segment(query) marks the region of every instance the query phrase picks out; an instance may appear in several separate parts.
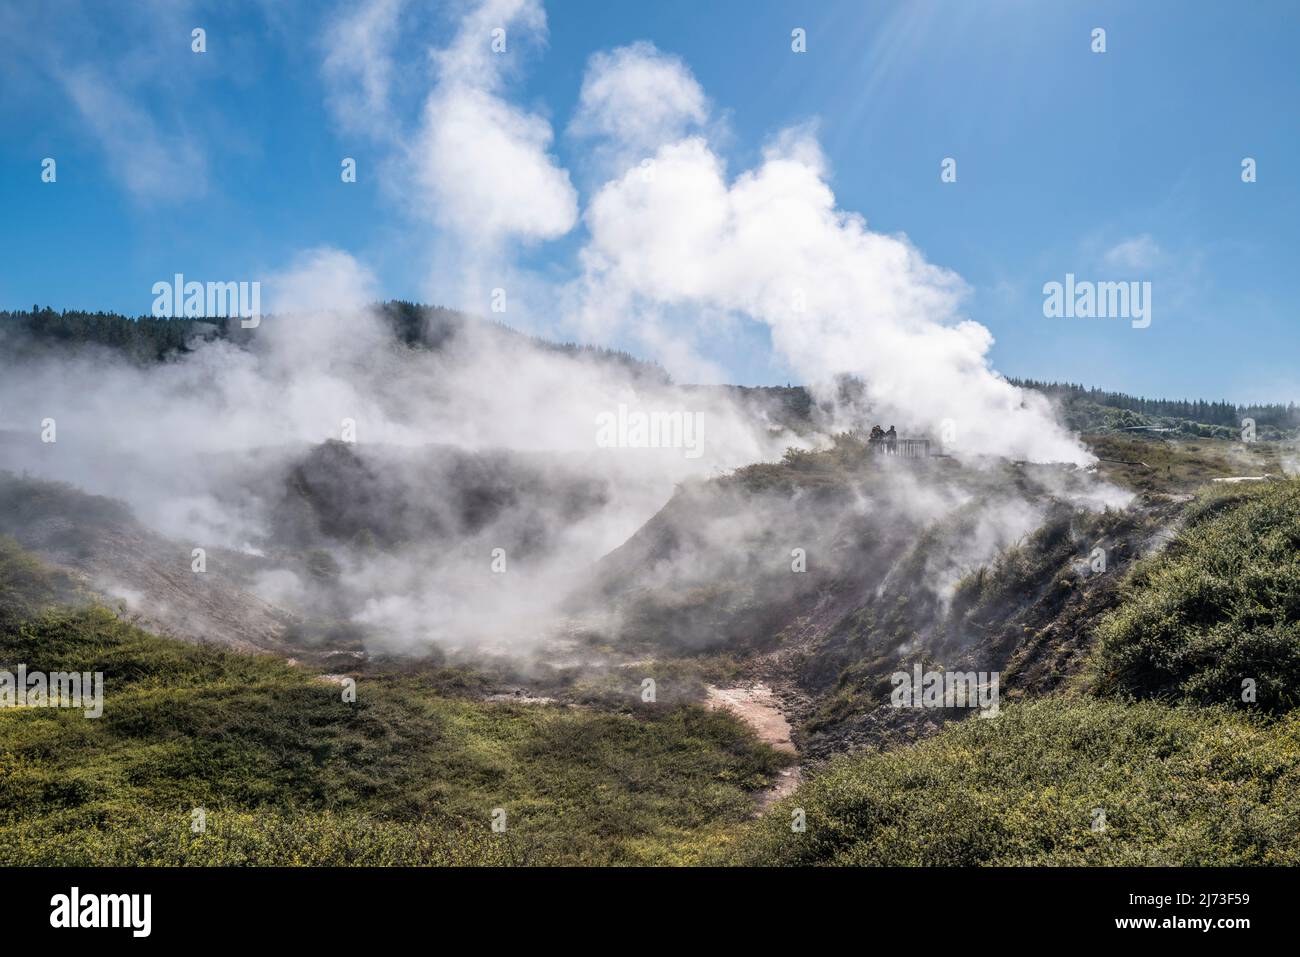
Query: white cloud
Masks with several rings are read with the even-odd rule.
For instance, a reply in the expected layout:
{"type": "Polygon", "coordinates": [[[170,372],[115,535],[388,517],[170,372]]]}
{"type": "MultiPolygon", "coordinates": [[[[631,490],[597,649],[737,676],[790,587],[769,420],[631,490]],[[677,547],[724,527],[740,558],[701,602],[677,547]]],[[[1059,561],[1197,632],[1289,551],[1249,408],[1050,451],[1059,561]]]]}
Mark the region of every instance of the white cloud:
{"type": "Polygon", "coordinates": [[[513,106],[497,94],[505,70],[521,43],[541,41],[545,35],[545,15],[537,0],[486,0],[465,16],[451,45],[435,55],[440,78],[425,107],[423,124],[412,151],[415,176],[437,222],[473,248],[493,249],[509,239],[537,240],[556,237],[569,231],[577,220],[577,196],[568,174],[549,152],[553,136],[548,120],[513,106]],[[506,53],[492,53],[492,30],[506,30],[506,53]]]}
{"type": "Polygon", "coordinates": [[[436,52],[434,58],[441,76],[447,81],[467,83],[486,89],[496,89],[523,47],[544,42],[547,30],[546,14],[540,0],[481,0],[471,5],[460,21],[453,41],[445,48],[436,52]],[[494,30],[504,30],[505,52],[494,52],[492,44],[494,30]]]}
{"type": "Polygon", "coordinates": [[[368,0],[358,5],[347,4],[342,9],[344,13],[331,23],[324,36],[325,54],[322,71],[330,90],[328,105],[343,129],[380,136],[392,131],[390,96],[394,66],[391,52],[405,0],[368,0]]]}
{"type": "Polygon", "coordinates": [[[990,368],[987,357],[993,339],[986,328],[959,315],[967,287],[956,274],[931,264],[905,237],[873,233],[860,215],[840,210],[825,179],[825,160],[805,130],[780,136],[759,165],[728,182],[723,164],[702,138],[692,137],[662,147],[655,156],[655,176],[646,178],[635,169],[602,187],[585,212],[591,239],[584,251],[583,318],[587,326],[640,320],[645,311],[657,316],[665,305],[687,315],[705,308],[741,313],[769,325],[773,344],[811,384],[828,384],[837,374],[850,373],[864,377],[878,411],[919,428],[938,430],[945,419],[953,419],[966,450],[1040,460],[1088,461],[1088,456],[1056,422],[1044,398],[1012,387],[990,368]]]}
{"type": "Polygon", "coordinates": [[[612,154],[624,162],[638,160],[665,143],[674,141],[703,125],[708,118],[708,104],[704,92],[689,70],[677,57],[662,53],[652,43],[641,41],[632,45],[594,54],[589,62],[580,93],[578,108],[570,126],[570,132],[578,136],[604,138],[612,154]]]}
{"type": "Polygon", "coordinates": [[[1104,252],[1103,261],[1107,267],[1134,270],[1151,270],[1159,265],[1163,257],[1162,249],[1149,234],[1143,234],[1123,240],[1104,252]]]}
{"type": "MultiPolygon", "coordinates": [[[[312,313],[358,311],[379,299],[378,285],[373,273],[344,251],[331,247],[319,247],[298,255],[291,266],[268,280],[270,312],[297,311],[312,313]]],[[[263,336],[274,336],[268,330],[263,336]]]]}
{"type": "MultiPolygon", "coordinates": [[[[837,207],[826,163],[811,126],[781,131],[756,167],[732,177],[701,129],[709,120],[708,98],[684,64],[643,42],[591,57],[571,130],[607,158],[653,150],[653,171],[629,168],[596,190],[584,214],[589,238],[580,255],[581,276],[562,295],[569,320],[587,337],[608,341],[631,335],[657,357],[699,375],[717,371],[695,353],[702,325],[744,317],[766,324],[776,352],[808,383],[824,387],[846,372],[864,377],[877,413],[932,433],[953,419],[963,446],[973,452],[1042,460],[1089,461],[1089,456],[1057,422],[1043,396],[1013,388],[989,366],[990,332],[961,315],[967,286],[955,273],[931,264],[905,236],[874,233],[860,215],[837,207]]],[[[578,216],[577,193],[553,154],[550,121],[507,102],[502,93],[520,50],[545,42],[546,18],[538,0],[482,0],[465,13],[452,40],[433,56],[437,78],[409,152],[417,199],[439,227],[440,271],[462,280],[470,308],[483,309],[482,289],[509,272],[508,243],[553,238],[570,231],[578,216]],[[505,30],[506,52],[492,50],[496,30],[505,30]]]]}
{"type": "Polygon", "coordinates": [[[553,132],[545,119],[517,109],[489,92],[465,84],[441,90],[427,103],[425,124],[416,145],[417,180],[433,203],[434,214],[440,224],[473,243],[492,246],[504,238],[542,239],[562,235],[572,228],[577,218],[577,198],[566,171],[548,154],[553,132]]]}
{"type": "Polygon", "coordinates": [[[65,89],[105,152],[110,168],[136,198],[151,201],[174,201],[202,196],[207,189],[207,171],[203,155],[182,135],[165,134],[148,112],[138,106],[101,73],[87,67],[60,75],[65,89]]]}

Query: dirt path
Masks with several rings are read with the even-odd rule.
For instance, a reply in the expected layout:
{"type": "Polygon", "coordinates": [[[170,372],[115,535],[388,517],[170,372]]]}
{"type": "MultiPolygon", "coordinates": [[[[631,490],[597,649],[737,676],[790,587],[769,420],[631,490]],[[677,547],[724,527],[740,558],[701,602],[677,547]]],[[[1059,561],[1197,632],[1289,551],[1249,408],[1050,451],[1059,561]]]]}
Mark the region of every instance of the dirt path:
{"type": "MultiPolygon", "coordinates": [[[[759,739],[776,749],[791,754],[798,754],[792,741],[790,725],[780,709],[771,688],[764,684],[758,683],[748,687],[720,688],[709,686],[707,703],[710,708],[724,708],[731,711],[754,730],[759,739]]],[[[780,771],[776,784],[759,796],[758,812],[761,813],[777,801],[791,793],[801,781],[800,769],[796,764],[780,771]]]]}

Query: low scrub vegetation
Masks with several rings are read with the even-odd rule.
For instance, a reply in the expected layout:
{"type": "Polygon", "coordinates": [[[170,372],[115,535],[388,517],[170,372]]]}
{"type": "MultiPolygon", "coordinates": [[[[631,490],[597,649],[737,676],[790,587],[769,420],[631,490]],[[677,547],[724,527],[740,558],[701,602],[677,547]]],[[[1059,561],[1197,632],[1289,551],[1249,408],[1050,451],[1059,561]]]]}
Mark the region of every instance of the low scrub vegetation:
{"type": "Polygon", "coordinates": [[[1300,716],[1272,723],[1219,709],[1174,708],[1151,702],[1133,704],[1055,696],[1005,708],[995,720],[972,718],[949,726],[937,735],[910,747],[841,758],[743,831],[737,841],[718,854],[722,862],[752,865],[1217,865],[1300,864],[1300,716]],[[797,810],[803,810],[804,831],[791,829],[797,810]]]}
{"type": "Polygon", "coordinates": [[[153,636],[99,608],[57,609],[0,628],[0,669],[104,672],[104,714],[96,720],[63,708],[0,708],[0,864],[420,864],[647,863],[693,860],[725,828],[745,820],[753,810],[752,791],[765,786],[788,759],[762,744],[732,715],[683,704],[639,709],[633,714],[572,707],[502,703],[445,695],[446,674],[369,674],[357,678],[356,703],[344,702],[341,687],[268,656],[245,655],[153,636]],[[492,831],[493,811],[505,811],[506,831],[492,831]],[[204,809],[204,832],[191,829],[196,808],[204,809]]]}
{"type": "Polygon", "coordinates": [[[1300,681],[1300,481],[1287,481],[1206,492],[1188,511],[1184,529],[1163,553],[1139,564],[1125,586],[1122,605],[1103,620],[1098,630],[1099,646],[1093,672],[1093,685],[1101,693],[1261,708],[1273,712],[1294,708],[1300,681]]]}

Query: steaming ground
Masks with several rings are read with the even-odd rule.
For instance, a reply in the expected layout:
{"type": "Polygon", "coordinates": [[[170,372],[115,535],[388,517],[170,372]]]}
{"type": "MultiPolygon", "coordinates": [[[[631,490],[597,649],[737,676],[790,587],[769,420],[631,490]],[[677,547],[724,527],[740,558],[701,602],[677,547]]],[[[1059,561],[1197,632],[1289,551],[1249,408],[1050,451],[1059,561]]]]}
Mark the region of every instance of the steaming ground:
{"type": "MultiPolygon", "coordinates": [[[[10,363],[0,385],[5,467],[126,502],[147,528],[173,542],[172,561],[188,575],[192,548],[247,555],[248,590],[294,614],[354,626],[375,648],[408,652],[491,644],[498,651],[516,651],[536,640],[552,607],[584,569],[628,537],[671,496],[676,483],[776,455],[797,438],[719,392],[690,395],[689,408],[703,426],[698,458],[681,448],[599,448],[596,417],[619,408],[677,411],[688,405],[673,388],[599,355],[561,353],[484,323],[467,323],[435,349],[404,345],[375,310],[357,306],[348,311],[269,319],[245,348],[223,340],[196,343],[194,351],[155,367],[139,367],[107,352],[29,354],[19,368],[10,363]],[[39,423],[53,419],[55,442],[41,442],[39,423]],[[342,443],[345,420],[355,423],[356,443],[342,443]]],[[[147,590],[104,574],[96,584],[130,601],[147,590]]]]}
{"type": "MultiPolygon", "coordinates": [[[[726,475],[751,463],[778,460],[787,448],[828,446],[833,440],[822,429],[856,410],[831,402],[798,415],[738,391],[674,387],[644,369],[597,353],[567,352],[473,320],[403,340],[384,311],[356,304],[303,317],[273,316],[242,345],[216,338],[155,367],[141,367],[106,351],[36,352],[8,344],[25,362],[9,368],[0,387],[5,467],[125,502],[142,526],[130,529],[146,568],[91,548],[81,566],[96,588],[175,633],[270,649],[309,646],[340,653],[529,655],[579,631],[605,634],[617,643],[638,626],[634,602],[587,603],[592,592],[665,596],[690,606],[725,580],[793,601],[805,583],[838,570],[889,588],[893,556],[871,550],[946,524],[963,531],[915,587],[945,600],[959,576],[1038,526],[1047,492],[991,479],[993,466],[959,464],[934,474],[893,462],[870,483],[834,482],[807,489],[754,488],[726,475]],[[596,423],[620,407],[698,415],[699,448],[601,448],[596,423]],[[185,582],[224,583],[233,614],[225,620],[174,593],[185,582]],[[672,524],[680,540],[667,558],[634,544],[655,533],[655,522],[672,524]],[[791,549],[809,553],[812,575],[791,574],[791,549]],[[190,570],[195,547],[208,551],[208,579],[190,570]],[[18,426],[53,419],[55,442],[41,442],[39,429],[18,426]],[[356,442],[337,439],[352,426],[356,442]]],[[[664,622],[660,645],[684,649],[763,641],[768,622],[749,613],[730,617],[722,600],[703,618],[681,615],[664,622]]],[[[1052,493],[1084,507],[1121,504],[1122,496],[1073,467],[1061,466],[1052,493]]],[[[114,534],[128,535],[120,516],[114,534]]]]}
{"type": "MultiPolygon", "coordinates": [[[[245,341],[203,340],[160,365],[140,366],[107,351],[41,350],[10,340],[0,394],[0,453],[8,473],[0,482],[0,530],[109,595],[156,632],[294,659],[315,672],[333,675],[450,663],[470,667],[484,693],[522,702],[622,709],[651,677],[663,704],[749,698],[755,686],[767,689],[750,718],[766,727],[780,717],[804,759],[928,734],[952,716],[901,711],[889,706],[888,676],[912,665],[1001,674],[1008,699],[1052,690],[1080,666],[1094,619],[1115,604],[1114,584],[1137,556],[1164,541],[1180,501],[1141,503],[1089,466],[972,454],[910,459],[874,454],[859,432],[876,419],[868,390],[847,379],[819,402],[800,392],[673,386],[652,369],[610,354],[557,348],[486,323],[416,310],[425,326],[408,335],[389,308],[353,306],[305,317],[271,316],[245,341]],[[698,413],[703,424],[700,449],[600,447],[598,422],[619,407],[698,413]],[[1088,565],[1101,547],[1114,574],[1091,576],[1088,565]],[[39,424],[54,419],[58,441],[41,443],[39,424]],[[192,572],[192,549],[206,549],[207,571],[192,572]],[[354,423],[356,441],[338,439],[354,423]]],[[[1151,470],[1130,451],[1107,450],[1120,469],[1151,470]]],[[[903,419],[903,435],[939,437],[903,419]]]]}
{"type": "MultiPolygon", "coordinates": [[[[818,412],[798,424],[729,390],[675,389],[663,379],[597,353],[559,350],[485,323],[458,323],[404,337],[373,307],[378,284],[363,264],[338,249],[311,249],[266,282],[271,316],[254,333],[212,338],[162,365],[144,369],[100,352],[29,354],[0,380],[6,466],[125,501],[145,526],[174,543],[178,562],[199,548],[247,555],[247,569],[226,568],[253,594],[310,623],[306,628],[391,652],[490,650],[513,654],[538,646],[569,595],[586,587],[590,569],[660,511],[678,486],[781,457],[787,448],[827,448],[837,432],[893,421],[907,433],[944,438],[971,474],[1008,459],[1088,466],[1093,457],[1057,420],[1044,396],[1011,386],[989,366],[990,333],[962,316],[963,281],[926,258],[905,236],[874,233],[860,214],[839,207],[812,126],[775,131],[755,168],[730,172],[717,145],[727,130],[687,64],[643,42],[593,56],[568,133],[591,148],[579,189],[553,153],[551,121],[510,100],[521,61],[494,55],[481,42],[488,27],[508,30],[512,49],[544,48],[547,15],[538,0],[489,0],[467,5],[443,46],[418,53],[426,90],[417,121],[404,120],[370,79],[393,74],[402,4],[342,10],[323,39],[331,104],[341,125],[375,137],[402,205],[426,227],[439,267],[428,283],[448,301],[484,303],[505,292],[521,320],[536,329],[540,317],[588,342],[634,341],[681,376],[720,382],[718,355],[738,322],[765,327],[776,358],[811,386],[818,412]],[[690,413],[703,423],[700,448],[604,448],[595,423],[626,411],[690,413]],[[521,247],[565,236],[584,229],[569,268],[541,277],[517,265],[521,247]],[[39,443],[38,425],[52,420],[58,441],[39,443]]],[[[978,511],[948,570],[935,570],[922,588],[942,596],[964,563],[978,563],[1034,526],[1043,503],[947,480],[936,485],[910,481],[835,501],[811,522],[798,501],[771,514],[732,508],[728,523],[707,522],[698,562],[728,570],[749,547],[755,532],[769,530],[783,562],[803,538],[887,509],[894,529],[926,529],[958,512],[978,511]]],[[[663,588],[685,587],[684,573],[715,574],[688,561],[663,588]]],[[[629,569],[628,575],[658,581],[655,569],[629,569]]],[[[1076,488],[1070,494],[1105,499],[1108,493],[1076,488]]]]}

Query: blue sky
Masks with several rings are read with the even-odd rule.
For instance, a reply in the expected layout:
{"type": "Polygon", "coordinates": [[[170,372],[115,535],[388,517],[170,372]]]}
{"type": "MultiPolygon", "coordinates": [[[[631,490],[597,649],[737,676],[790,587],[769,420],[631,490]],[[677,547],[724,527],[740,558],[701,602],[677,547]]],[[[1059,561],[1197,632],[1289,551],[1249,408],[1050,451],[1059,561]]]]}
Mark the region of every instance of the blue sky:
{"type": "MultiPolygon", "coordinates": [[[[1005,374],[1071,380],[1150,395],[1300,401],[1293,356],[1300,354],[1297,269],[1300,71],[1294,68],[1300,9],[1295,3],[1155,2],[1049,4],[1028,2],[584,2],[547,2],[545,37],[518,44],[499,92],[509,103],[550,123],[549,154],[571,176],[581,214],[603,179],[592,167],[592,143],[570,129],[591,55],[645,39],[686,66],[709,99],[709,142],[732,176],[758,165],[773,137],[792,125],[816,130],[838,208],[862,214],[875,232],[904,233],[929,263],[954,271],[968,287],[959,312],[992,331],[992,365],[1005,374]],[[1137,331],[1124,321],[1045,319],[1041,286],[1068,273],[1095,280],[1130,279],[1153,283],[1152,325],[1137,331]],[[939,181],[944,157],[957,159],[957,183],[939,181]],[[791,52],[793,27],[807,29],[807,53],[791,52]],[[1242,158],[1257,160],[1258,182],[1241,182],[1242,158]],[[1094,26],[1107,30],[1105,54],[1089,49],[1094,26]]],[[[440,219],[419,212],[400,170],[432,83],[429,50],[451,42],[464,5],[408,1],[388,57],[391,130],[374,136],[339,120],[340,85],[325,69],[331,24],[365,4],[195,3],[82,3],[0,3],[0,307],[104,308],[136,315],[150,310],[152,284],[179,271],[200,279],[253,278],[280,269],[301,250],[325,245],[347,251],[372,270],[383,297],[429,300],[440,271],[464,268],[440,219]],[[358,183],[339,182],[342,156],[358,159],[358,183]],[[208,53],[190,52],[193,26],[206,28],[208,53]],[[58,183],[41,183],[41,159],[57,159],[58,183]]],[[[741,317],[696,344],[728,380],[747,383],[798,381],[800,367],[772,347],[768,325],[741,317]]],[[[588,228],[581,218],[562,234],[503,245],[515,269],[539,282],[562,284],[577,275],[588,228]]],[[[645,353],[645,342],[617,328],[591,338],[645,353]]],[[[536,308],[519,322],[538,332],[571,335],[536,308]]]]}

